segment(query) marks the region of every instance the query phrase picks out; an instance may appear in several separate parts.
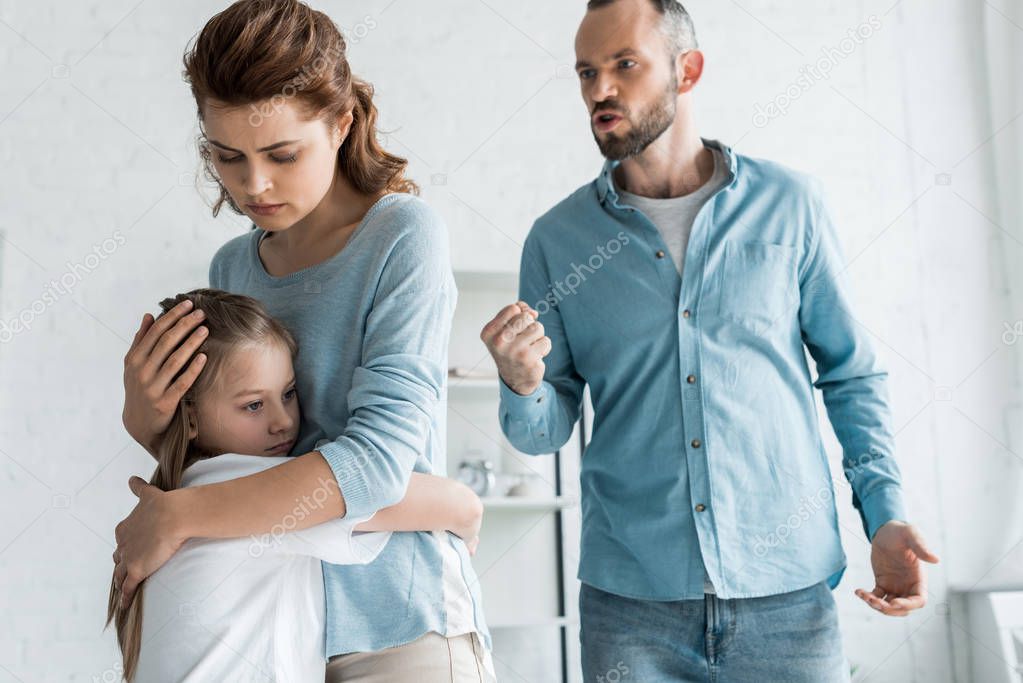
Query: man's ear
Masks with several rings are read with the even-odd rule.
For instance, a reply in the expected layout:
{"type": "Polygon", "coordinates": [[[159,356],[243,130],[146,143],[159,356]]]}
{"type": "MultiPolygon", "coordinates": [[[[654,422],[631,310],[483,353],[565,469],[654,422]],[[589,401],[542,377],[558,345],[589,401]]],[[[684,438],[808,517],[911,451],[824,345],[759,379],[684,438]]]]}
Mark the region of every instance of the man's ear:
{"type": "Polygon", "coordinates": [[[678,85],[677,92],[679,95],[690,92],[701,77],[704,66],[704,57],[702,52],[698,48],[680,53],[676,58],[675,63],[677,81],[678,85]]]}
{"type": "Polygon", "coordinates": [[[337,118],[337,127],[335,131],[335,143],[339,148],[347,138],[354,119],[354,115],[352,110],[350,110],[337,118]]]}

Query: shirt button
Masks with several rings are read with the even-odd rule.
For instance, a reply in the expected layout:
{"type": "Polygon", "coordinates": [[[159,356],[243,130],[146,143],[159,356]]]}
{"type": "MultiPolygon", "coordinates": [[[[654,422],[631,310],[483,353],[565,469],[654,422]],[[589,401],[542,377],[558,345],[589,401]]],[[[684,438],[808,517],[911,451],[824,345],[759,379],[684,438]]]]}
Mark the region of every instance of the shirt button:
{"type": "Polygon", "coordinates": [[[685,309],[682,314],[683,318],[689,318],[691,314],[689,309],[685,309]]]}
{"type": "Polygon", "coordinates": [[[658,250],[655,255],[658,259],[662,259],[665,255],[663,250],[658,250]]]}
{"type": "Polygon", "coordinates": [[[543,399],[543,397],[538,397],[536,400],[537,403],[541,403],[543,399]]]}
{"type": "Polygon", "coordinates": [[[687,377],[687,383],[692,384],[696,382],[696,376],[691,374],[687,377]]]}
{"type": "Polygon", "coordinates": [[[700,448],[702,442],[698,439],[693,439],[691,442],[692,447],[695,448],[700,448]]]}
{"type": "Polygon", "coordinates": [[[705,505],[701,503],[702,504],[697,504],[694,509],[698,512],[702,512],[706,509],[705,505]]]}

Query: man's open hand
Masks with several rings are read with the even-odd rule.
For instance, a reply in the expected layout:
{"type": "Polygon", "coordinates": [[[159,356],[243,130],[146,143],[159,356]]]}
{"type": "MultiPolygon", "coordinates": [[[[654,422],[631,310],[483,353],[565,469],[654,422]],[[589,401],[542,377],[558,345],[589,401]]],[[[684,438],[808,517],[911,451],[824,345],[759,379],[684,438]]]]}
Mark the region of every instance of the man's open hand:
{"type": "Polygon", "coordinates": [[[889,616],[906,616],[913,610],[921,608],[926,604],[927,580],[920,561],[938,564],[939,558],[928,550],[921,536],[914,526],[899,521],[890,521],[881,526],[875,534],[872,543],[871,561],[876,583],[872,591],[857,589],[855,594],[872,607],[889,616]]]}

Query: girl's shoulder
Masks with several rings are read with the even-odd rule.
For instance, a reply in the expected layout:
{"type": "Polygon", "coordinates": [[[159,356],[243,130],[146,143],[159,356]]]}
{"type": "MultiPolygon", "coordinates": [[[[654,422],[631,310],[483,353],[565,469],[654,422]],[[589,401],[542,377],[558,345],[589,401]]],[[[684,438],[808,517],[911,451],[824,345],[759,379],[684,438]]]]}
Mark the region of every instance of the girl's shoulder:
{"type": "Polygon", "coordinates": [[[203,485],[225,481],[242,477],[257,473],[284,463],[290,459],[286,456],[261,456],[243,455],[235,453],[226,453],[217,456],[200,460],[194,463],[183,472],[181,488],[203,485]]]}

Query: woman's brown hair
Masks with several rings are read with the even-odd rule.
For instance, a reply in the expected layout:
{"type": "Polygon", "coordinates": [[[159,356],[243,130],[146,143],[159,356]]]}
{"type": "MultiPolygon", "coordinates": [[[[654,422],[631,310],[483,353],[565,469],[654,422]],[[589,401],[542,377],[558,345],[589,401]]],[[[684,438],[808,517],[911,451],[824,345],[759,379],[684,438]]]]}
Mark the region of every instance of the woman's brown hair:
{"type": "MultiPolygon", "coordinates": [[[[179,488],[184,471],[198,460],[208,457],[189,437],[190,420],[195,420],[195,404],[221,381],[222,371],[233,353],[241,348],[267,344],[281,344],[294,357],[298,351],[297,343],[286,327],[270,316],[259,302],[249,297],[212,289],[198,289],[160,301],[161,317],[185,299],[193,301],[193,310],[202,310],[205,315],[203,323],[209,330],[207,337],[195,353],[204,353],[207,359],[204,368],[177,407],[168,427],[161,435],[156,448],[157,466],[150,480],[151,484],[165,491],[179,488]]],[[[122,655],[125,680],[132,681],[137,666],[142,634],[142,598],[145,581],[139,584],[129,605],[123,610],[120,606],[120,592],[116,589],[112,577],[108,602],[107,626],[114,622],[122,655]]]]}
{"type": "MultiPolygon", "coordinates": [[[[321,117],[329,126],[335,125],[338,117],[352,111],[352,126],[338,153],[339,170],[358,192],[371,196],[384,191],[418,194],[417,184],[404,177],[407,160],[384,151],[376,137],[377,110],[373,103],[373,86],[353,75],[346,57],[346,41],[333,21],[325,14],[295,0],[239,0],[209,20],[184,56],[184,74],[196,102],[201,124],[205,105],[212,99],[231,107],[267,103],[271,105],[292,97],[311,118],[321,117]]],[[[212,209],[215,217],[225,202],[237,213],[242,213],[214,172],[210,150],[202,136],[199,147],[206,178],[219,186],[220,194],[212,209]]],[[[251,117],[262,115],[254,106],[251,117]]]]}

